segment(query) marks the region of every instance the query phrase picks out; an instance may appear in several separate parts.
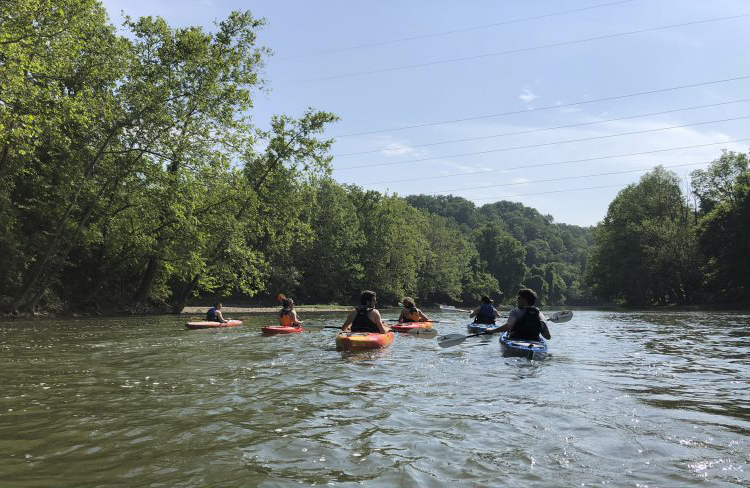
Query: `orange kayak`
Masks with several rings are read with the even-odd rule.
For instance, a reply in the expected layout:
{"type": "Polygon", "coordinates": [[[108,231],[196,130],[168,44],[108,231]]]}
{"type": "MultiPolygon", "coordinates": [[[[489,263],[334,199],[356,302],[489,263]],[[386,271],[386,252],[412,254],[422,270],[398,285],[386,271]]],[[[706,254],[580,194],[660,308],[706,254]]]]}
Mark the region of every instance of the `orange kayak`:
{"type": "Polygon", "coordinates": [[[390,326],[392,330],[402,332],[408,332],[414,329],[432,329],[433,323],[429,321],[423,322],[408,322],[400,323],[390,326]]]}
{"type": "Polygon", "coordinates": [[[207,321],[197,322],[190,322],[186,323],[186,328],[191,329],[206,329],[211,328],[232,327],[242,325],[243,322],[239,320],[230,320],[227,322],[222,323],[220,322],[207,321]]]}
{"type": "Polygon", "coordinates": [[[394,333],[391,331],[385,334],[377,333],[347,332],[343,332],[336,335],[336,346],[337,350],[351,350],[374,349],[386,347],[391,344],[394,338],[394,333]]]}
{"type": "Polygon", "coordinates": [[[262,334],[267,335],[286,334],[299,333],[303,331],[303,327],[283,326],[267,326],[261,328],[262,334]]]}

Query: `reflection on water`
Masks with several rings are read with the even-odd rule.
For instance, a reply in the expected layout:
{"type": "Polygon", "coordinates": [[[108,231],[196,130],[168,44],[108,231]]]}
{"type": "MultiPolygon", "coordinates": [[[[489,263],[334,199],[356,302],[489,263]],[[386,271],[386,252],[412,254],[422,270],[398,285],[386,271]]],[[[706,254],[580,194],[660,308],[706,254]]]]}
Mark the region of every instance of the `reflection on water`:
{"type": "MultiPolygon", "coordinates": [[[[296,484],[382,487],[409,486],[748,486],[750,421],[748,315],[725,313],[655,313],[577,312],[571,322],[553,325],[549,359],[541,362],[501,357],[498,342],[470,339],[454,348],[440,349],[434,340],[398,334],[392,346],[382,351],[336,352],[333,330],[262,338],[260,328],[275,317],[251,317],[237,329],[185,331],[180,318],[164,317],[4,323],[0,328],[0,456],[0,479],[3,487],[66,486],[272,487],[296,484]]],[[[463,315],[435,312],[440,333],[464,333],[463,315]]],[[[325,325],[340,325],[342,317],[332,313],[305,316],[325,325]]]]}

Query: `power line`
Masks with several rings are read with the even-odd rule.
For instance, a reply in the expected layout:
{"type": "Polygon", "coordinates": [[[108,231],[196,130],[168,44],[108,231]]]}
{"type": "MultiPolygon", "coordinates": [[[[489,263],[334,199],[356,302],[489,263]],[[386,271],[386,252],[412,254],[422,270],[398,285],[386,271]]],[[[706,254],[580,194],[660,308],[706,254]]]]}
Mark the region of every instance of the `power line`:
{"type": "Polygon", "coordinates": [[[438,32],[378,42],[328,50],[276,59],[275,61],[284,61],[316,56],[362,49],[387,45],[416,40],[436,37],[463,32],[478,30],[535,20],[595,9],[603,8],[626,3],[631,3],[636,0],[625,0],[621,1],[613,2],[575,9],[561,11],[500,22],[438,32]]]}
{"type": "Polygon", "coordinates": [[[637,131],[584,138],[528,145],[503,148],[491,150],[463,153],[441,156],[409,160],[385,163],[373,163],[362,165],[339,168],[334,168],[334,171],[341,171],[381,166],[388,166],[406,164],[441,159],[502,152],[513,150],[549,146],[553,145],[604,139],[608,138],[647,133],[716,123],[732,121],[749,119],[750,116],[742,116],[694,123],[637,131]]]}
{"type": "MultiPolygon", "coordinates": [[[[512,186],[517,186],[529,184],[543,183],[547,182],[565,180],[589,178],[594,177],[615,175],[639,172],[650,171],[656,168],[654,165],[653,167],[641,169],[602,173],[575,176],[561,177],[549,179],[521,182],[507,183],[491,185],[457,188],[432,192],[423,192],[422,194],[428,195],[448,193],[471,190],[476,190],[490,188],[512,186]]],[[[696,163],[687,163],[661,167],[668,169],[681,167],[702,165],[711,163],[711,161],[704,161],[696,163]]]]}
{"type": "Polygon", "coordinates": [[[666,114],[732,104],[750,101],[750,98],[736,100],[681,108],[670,110],[629,116],[589,122],[520,131],[503,133],[485,136],[434,142],[425,144],[406,146],[397,146],[374,150],[339,154],[334,154],[333,157],[345,157],[357,155],[376,153],[384,153],[390,151],[418,148],[462,142],[467,142],[495,138],[514,135],[518,135],[541,132],[560,129],[585,126],[606,123],[650,116],[666,114]]]}
{"type": "Polygon", "coordinates": [[[522,194],[506,195],[501,195],[492,197],[480,198],[476,198],[470,200],[474,201],[496,200],[504,198],[514,198],[522,196],[526,196],[547,194],[562,193],[576,191],[591,190],[608,188],[625,187],[630,184],[619,184],[617,185],[607,185],[588,187],[578,188],[563,190],[550,191],[527,193],[522,194]]]}
{"type": "MultiPolygon", "coordinates": [[[[486,170],[458,173],[417,178],[410,178],[409,181],[419,181],[482,174],[507,171],[511,170],[550,166],[573,164],[580,162],[586,162],[636,156],[687,149],[729,144],[750,141],[750,138],[727,141],[669,148],[640,152],[590,158],[545,163],[527,164],[517,166],[486,170]]],[[[392,183],[403,182],[403,178],[399,179],[362,184],[363,187],[392,183]]]]}
{"type": "Polygon", "coordinates": [[[461,61],[472,60],[544,49],[554,47],[558,47],[633,35],[643,33],[680,27],[730,20],[747,17],[750,17],[750,14],[741,14],[739,15],[729,16],[655,27],[593,37],[529,47],[471,56],[453,58],[423,63],[412,64],[380,69],[334,75],[310,79],[279,83],[279,85],[286,85],[299,84],[358,76],[405,70],[415,68],[424,67],[461,61]]]}
{"type": "Polygon", "coordinates": [[[661,93],[683,89],[735,81],[750,79],[750,76],[742,76],[697,83],[633,93],[602,98],[589,100],[580,101],[557,105],[551,105],[540,107],[485,115],[440,121],[390,128],[364,131],[333,136],[336,138],[340,138],[386,132],[390,132],[431,126],[491,118],[524,113],[563,108],[599,102],[616,100],[638,96],[661,93]]]}

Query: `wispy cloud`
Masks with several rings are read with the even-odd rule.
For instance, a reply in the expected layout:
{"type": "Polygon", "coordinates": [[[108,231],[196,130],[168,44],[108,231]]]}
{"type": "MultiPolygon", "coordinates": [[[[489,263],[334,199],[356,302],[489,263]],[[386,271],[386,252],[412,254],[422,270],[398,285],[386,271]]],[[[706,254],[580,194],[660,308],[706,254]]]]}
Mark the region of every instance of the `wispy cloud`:
{"type": "Polygon", "coordinates": [[[523,102],[528,103],[538,98],[540,98],[539,95],[535,94],[530,88],[523,88],[518,96],[523,102]]]}

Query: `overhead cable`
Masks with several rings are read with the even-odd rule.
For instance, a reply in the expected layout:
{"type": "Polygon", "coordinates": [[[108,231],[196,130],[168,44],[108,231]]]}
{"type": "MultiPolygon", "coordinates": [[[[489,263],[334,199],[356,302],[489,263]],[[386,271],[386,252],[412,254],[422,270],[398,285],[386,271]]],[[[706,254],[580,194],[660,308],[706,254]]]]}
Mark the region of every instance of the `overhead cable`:
{"type": "Polygon", "coordinates": [[[334,171],[342,171],[373,167],[398,165],[442,159],[494,153],[522,149],[550,146],[554,145],[588,141],[605,139],[610,138],[669,130],[710,124],[724,122],[750,119],[750,115],[749,116],[736,117],[678,125],[666,127],[606,135],[536,144],[509,147],[490,150],[471,152],[424,158],[400,161],[384,163],[370,163],[362,165],[334,168],[334,171]]]}
{"type": "Polygon", "coordinates": [[[477,137],[449,140],[417,145],[403,146],[393,146],[381,149],[351,153],[335,154],[332,157],[344,157],[375,153],[386,153],[390,151],[395,151],[407,149],[413,149],[462,142],[466,142],[489,139],[508,136],[542,132],[560,129],[593,125],[638,118],[679,112],[719,106],[745,102],[750,101],[749,98],[735,100],[703,105],[693,106],[657,112],[600,120],[589,122],[550,127],[503,133],[477,137]]]}
{"type": "Polygon", "coordinates": [[[434,61],[358,72],[354,72],[309,79],[278,83],[278,85],[291,85],[338,79],[412,69],[462,61],[466,61],[519,53],[577,44],[626,36],[668,29],[737,19],[750,17],[750,14],[735,15],[668,25],[592,37],[528,47],[470,56],[460,57],[434,61]]]}
{"type": "Polygon", "coordinates": [[[564,108],[574,106],[615,100],[639,96],[661,93],[678,90],[709,85],[750,79],[750,76],[740,76],[736,77],[664,88],[588,100],[586,100],[556,105],[551,105],[539,107],[533,107],[520,110],[447,120],[417,124],[412,125],[350,133],[333,136],[335,138],[340,138],[371,134],[404,130],[439,125],[491,118],[524,113],[528,113],[546,110],[564,108]]]}

